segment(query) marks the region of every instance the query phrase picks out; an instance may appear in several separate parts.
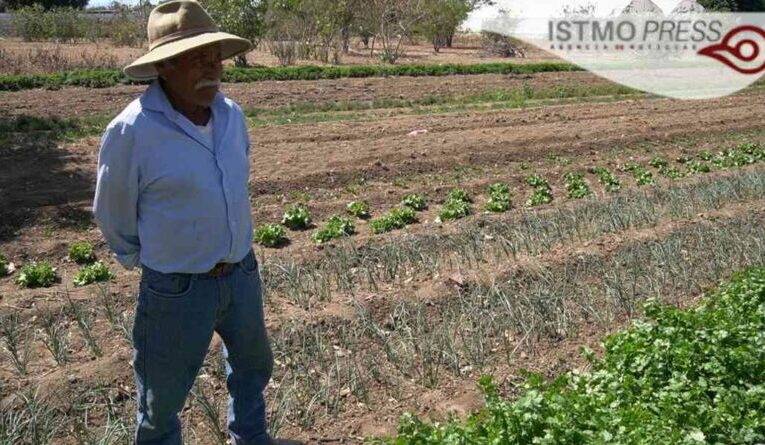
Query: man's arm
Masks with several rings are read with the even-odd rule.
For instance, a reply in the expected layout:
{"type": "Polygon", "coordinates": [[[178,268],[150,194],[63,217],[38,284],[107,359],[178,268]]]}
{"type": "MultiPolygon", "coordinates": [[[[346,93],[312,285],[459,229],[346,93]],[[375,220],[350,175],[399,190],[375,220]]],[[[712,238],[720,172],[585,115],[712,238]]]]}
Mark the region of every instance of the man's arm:
{"type": "Polygon", "coordinates": [[[138,177],[138,168],[133,159],[133,138],[129,128],[122,123],[117,123],[109,126],[103,136],[100,150],[97,183],[93,209],[96,220],[107,242],[121,264],[129,269],[139,265],[140,244],[138,236],[137,220],[138,192],[139,188],[138,177]]]}

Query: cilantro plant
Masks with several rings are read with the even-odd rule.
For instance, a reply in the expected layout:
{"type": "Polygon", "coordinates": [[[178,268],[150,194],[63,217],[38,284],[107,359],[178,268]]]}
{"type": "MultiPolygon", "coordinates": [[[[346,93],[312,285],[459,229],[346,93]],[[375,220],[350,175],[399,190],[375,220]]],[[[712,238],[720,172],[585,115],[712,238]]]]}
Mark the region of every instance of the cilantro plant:
{"type": "Polygon", "coordinates": [[[278,247],[285,244],[288,240],[286,234],[286,230],[283,226],[279,225],[268,224],[257,227],[254,232],[254,240],[256,243],[265,247],[272,248],[278,247]]]}
{"type": "Polygon", "coordinates": [[[95,263],[82,266],[74,278],[73,283],[76,287],[80,287],[99,282],[104,282],[110,280],[113,276],[106,265],[100,261],[95,262],[95,263]]]}
{"type": "Polygon", "coordinates": [[[45,260],[41,262],[32,262],[21,267],[16,278],[17,285],[22,288],[31,288],[50,287],[60,280],[55,267],[45,260]]]}

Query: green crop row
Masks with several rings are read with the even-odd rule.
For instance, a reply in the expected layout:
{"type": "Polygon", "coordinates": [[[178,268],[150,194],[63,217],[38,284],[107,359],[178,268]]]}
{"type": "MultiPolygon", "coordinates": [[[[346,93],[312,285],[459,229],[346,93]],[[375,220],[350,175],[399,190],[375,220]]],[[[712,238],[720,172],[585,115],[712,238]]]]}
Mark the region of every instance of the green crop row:
{"type": "MultiPolygon", "coordinates": [[[[317,66],[313,65],[280,67],[254,67],[248,68],[228,67],[224,70],[223,81],[234,83],[274,80],[306,80],[400,76],[436,76],[482,74],[526,74],[550,72],[582,71],[578,66],[567,63],[558,63],[544,62],[527,64],[507,63],[462,64],[420,64],[387,66],[383,65],[331,66],[317,66]]],[[[77,70],[73,71],[46,74],[24,75],[0,75],[0,91],[13,91],[36,88],[56,89],[68,86],[76,86],[94,88],[101,88],[124,84],[143,83],[129,80],[120,70],[77,70]]]]}
{"type": "Polygon", "coordinates": [[[515,400],[502,398],[491,377],[481,377],[479,384],[487,398],[486,407],[463,422],[455,421],[435,425],[424,422],[409,413],[402,417],[397,437],[375,442],[400,445],[473,444],[679,444],[752,444],[765,442],[765,326],[765,267],[740,273],[709,297],[699,308],[686,311],[649,302],[645,306],[646,320],[635,323],[630,329],[609,337],[604,341],[605,355],[601,360],[588,350],[583,351],[592,365],[588,372],[569,372],[551,382],[532,374],[515,400]]]}

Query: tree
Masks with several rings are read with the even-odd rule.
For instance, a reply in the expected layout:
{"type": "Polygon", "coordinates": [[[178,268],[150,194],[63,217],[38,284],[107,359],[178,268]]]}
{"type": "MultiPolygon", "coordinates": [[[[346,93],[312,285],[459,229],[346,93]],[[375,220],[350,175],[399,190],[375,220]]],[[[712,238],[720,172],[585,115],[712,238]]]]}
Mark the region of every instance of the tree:
{"type": "Polygon", "coordinates": [[[438,53],[442,47],[451,47],[453,38],[458,28],[467,18],[470,13],[476,9],[485,5],[494,5],[494,0],[425,0],[422,6],[424,10],[423,19],[418,25],[416,31],[430,40],[433,44],[434,50],[438,53]]]}
{"type": "MultiPolygon", "coordinates": [[[[260,43],[266,32],[266,16],[268,8],[268,2],[264,0],[200,0],[200,2],[210,14],[222,31],[234,34],[250,40],[256,46],[260,43]]],[[[248,66],[245,55],[236,56],[234,61],[236,66],[248,66]]]]}
{"type": "Polygon", "coordinates": [[[47,10],[60,7],[67,7],[81,9],[87,6],[88,0],[6,0],[7,8],[13,10],[35,5],[36,4],[40,4],[43,8],[47,10]]]}
{"type": "Polygon", "coordinates": [[[367,0],[364,4],[362,21],[370,27],[373,37],[371,52],[373,55],[376,42],[379,38],[382,48],[381,57],[383,61],[393,64],[397,61],[400,55],[400,46],[404,37],[410,35],[415,24],[421,22],[424,18],[426,10],[425,5],[429,0],[367,0]]]}

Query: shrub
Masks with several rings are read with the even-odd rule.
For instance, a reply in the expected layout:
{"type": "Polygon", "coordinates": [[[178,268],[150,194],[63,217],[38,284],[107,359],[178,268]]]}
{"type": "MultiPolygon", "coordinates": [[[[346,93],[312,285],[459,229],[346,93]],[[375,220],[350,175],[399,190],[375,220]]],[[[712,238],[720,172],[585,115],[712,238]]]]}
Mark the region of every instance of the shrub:
{"type": "Polygon", "coordinates": [[[50,287],[59,280],[56,268],[46,261],[40,262],[33,262],[25,265],[20,269],[16,279],[17,286],[24,288],[31,288],[50,287]]]}
{"type": "Polygon", "coordinates": [[[425,199],[422,195],[416,194],[409,194],[402,198],[401,204],[406,207],[412,209],[416,211],[421,211],[427,209],[427,203],[425,199]]]}
{"type": "Polygon", "coordinates": [[[93,246],[88,242],[76,242],[70,246],[68,254],[68,258],[78,264],[89,264],[95,262],[95,255],[93,246]]]}
{"type": "Polygon", "coordinates": [[[580,199],[590,195],[591,191],[583,176],[577,173],[570,172],[565,175],[566,186],[569,198],[574,199],[580,199]]]}
{"type": "Polygon", "coordinates": [[[451,191],[447,196],[447,201],[460,201],[466,203],[472,203],[472,200],[466,190],[461,188],[458,188],[451,191]]]}
{"type": "Polygon", "coordinates": [[[293,230],[301,230],[309,228],[311,221],[309,210],[304,205],[296,205],[289,208],[285,213],[282,220],[282,224],[293,230]]]}
{"type": "Polygon", "coordinates": [[[341,238],[352,235],[355,231],[355,224],[350,218],[339,216],[332,216],[329,220],[325,227],[324,227],[312,236],[313,240],[319,243],[323,243],[335,239],[341,238]]]}
{"type": "Polygon", "coordinates": [[[4,255],[0,254],[0,277],[8,276],[9,272],[9,263],[7,259],[4,255]]]}
{"type": "Polygon", "coordinates": [[[104,282],[113,278],[113,276],[106,265],[99,261],[92,264],[82,266],[74,278],[73,283],[76,287],[80,287],[99,282],[104,282]]]}
{"type": "Polygon", "coordinates": [[[287,243],[286,230],[282,225],[272,225],[270,224],[257,227],[254,232],[254,239],[256,243],[265,247],[274,248],[287,243]]]}
{"type": "Polygon", "coordinates": [[[358,218],[364,219],[370,217],[370,207],[367,201],[353,201],[347,204],[346,209],[348,213],[358,218]]]}

